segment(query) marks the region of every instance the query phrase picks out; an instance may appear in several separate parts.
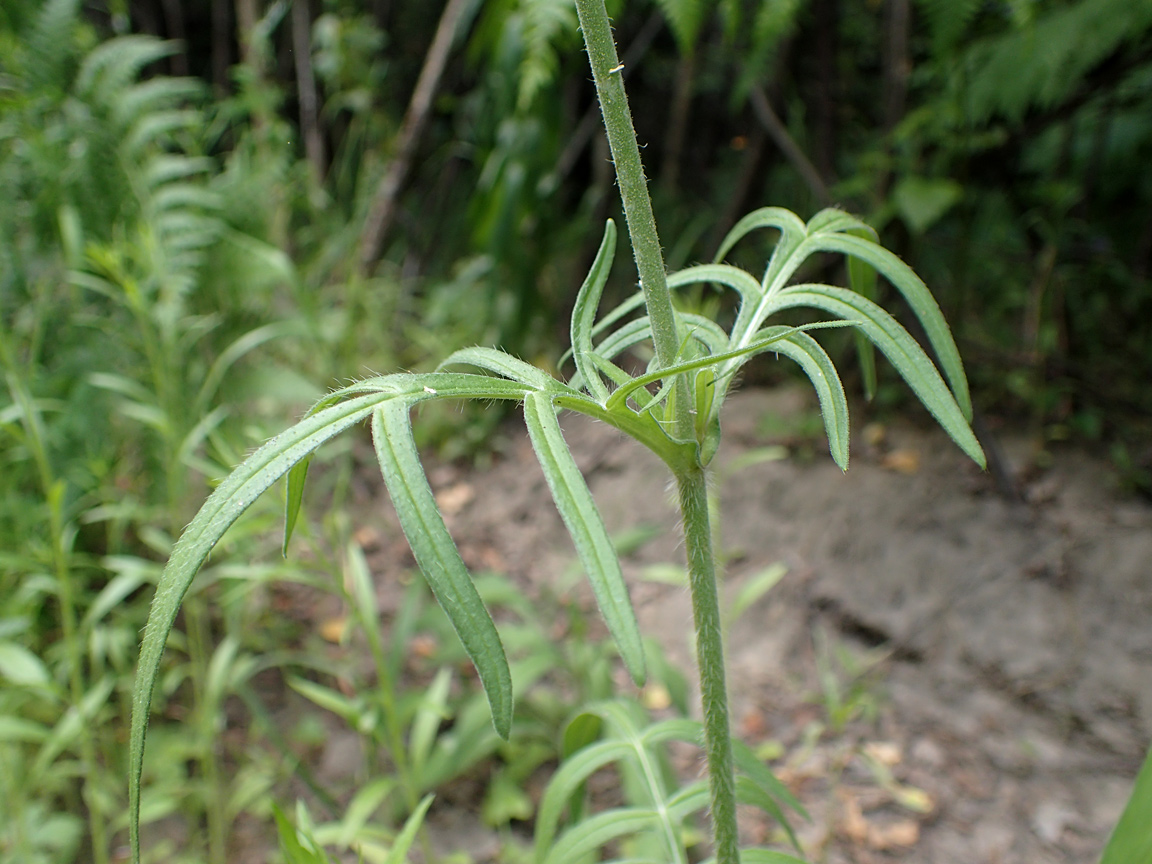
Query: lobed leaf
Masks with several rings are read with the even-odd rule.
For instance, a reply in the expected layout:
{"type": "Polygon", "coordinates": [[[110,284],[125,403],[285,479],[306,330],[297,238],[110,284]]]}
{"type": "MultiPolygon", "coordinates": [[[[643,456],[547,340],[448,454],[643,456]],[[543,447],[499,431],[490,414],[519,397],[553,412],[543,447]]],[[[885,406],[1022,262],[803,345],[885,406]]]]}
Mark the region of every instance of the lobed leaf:
{"type": "Polygon", "coordinates": [[[372,433],[379,465],[402,528],[420,568],[434,594],[453,626],[478,672],[492,711],[493,724],[501,738],[509,738],[513,709],[512,681],[505,653],[495,626],[476,589],[442,518],[424,472],[412,434],[408,403],[400,399],[379,406],[372,415],[372,433]]]}
{"type": "Polygon", "coordinates": [[[550,396],[540,393],[530,393],[523,399],[526,424],[538,460],[543,470],[554,500],[588,576],[601,612],[633,680],[639,685],[645,681],[644,649],[635,615],[616,553],[591,494],[564,440],[550,396]]]}

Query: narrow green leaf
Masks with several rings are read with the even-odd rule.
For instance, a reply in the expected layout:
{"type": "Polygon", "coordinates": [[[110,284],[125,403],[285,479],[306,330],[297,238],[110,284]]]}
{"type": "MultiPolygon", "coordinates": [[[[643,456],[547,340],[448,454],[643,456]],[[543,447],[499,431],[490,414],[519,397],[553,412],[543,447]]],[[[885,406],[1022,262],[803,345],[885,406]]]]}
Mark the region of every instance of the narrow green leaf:
{"type": "Polygon", "coordinates": [[[481,347],[472,347],[456,351],[439,364],[438,371],[449,365],[466,364],[485,369],[534,389],[546,390],[564,386],[544,371],[500,350],[481,347]]]}
{"type": "Polygon", "coordinates": [[[646,727],[640,735],[645,744],[653,744],[671,740],[677,740],[703,747],[704,737],[704,731],[702,722],[681,718],[673,718],[646,727]]]}
{"type": "Polygon", "coordinates": [[[784,255],[789,254],[791,250],[806,234],[806,228],[802,220],[792,212],[779,207],[765,207],[754,211],[741,219],[728,233],[723,240],[713,261],[721,261],[732,247],[750,232],[762,228],[775,228],[781,232],[781,237],[773,254],[773,260],[782,249],[784,255]]]}
{"type": "MultiPolygon", "coordinates": [[[[831,454],[838,465],[843,469],[847,470],[849,458],[849,411],[845,393],[837,372],[831,359],[817,341],[805,333],[793,333],[786,336],[773,345],[773,349],[798,363],[811,382],[817,394],[831,454]]],[[[764,328],[770,331],[787,328],[764,328]]]]}
{"type": "Polygon", "coordinates": [[[736,780],[736,791],[737,799],[740,803],[758,807],[777,821],[793,845],[798,851],[802,851],[799,841],[792,828],[783,810],[777,802],[766,790],[746,775],[737,775],[736,780]]]}
{"type": "Polygon", "coordinates": [[[811,818],[803,806],[788,789],[773,773],[764,762],[760,760],[749,746],[739,739],[733,739],[733,757],[736,767],[774,799],[784,804],[805,819],[811,818]]]}
{"type": "Polygon", "coordinates": [[[571,319],[571,343],[575,365],[590,395],[602,405],[608,398],[607,388],[599,377],[597,369],[589,360],[593,350],[592,340],[595,318],[602,292],[607,280],[614,256],[616,244],[616,230],[614,222],[610,219],[606,223],[603,239],[591,268],[577,296],[571,319]]]}
{"type": "Polygon", "coordinates": [[[808,241],[814,251],[838,252],[865,262],[881,274],[902,294],[923,327],[930,343],[940,362],[941,368],[965,419],[970,422],[972,417],[972,409],[967,382],[958,350],[938,305],[925,284],[899,257],[875,243],[863,238],[847,234],[823,234],[808,241]]]}
{"type": "MultiPolygon", "coordinates": [[[[847,264],[850,287],[865,298],[875,302],[876,296],[877,272],[875,268],[856,256],[849,256],[847,264]]],[[[854,335],[862,375],[865,397],[870,402],[874,398],[877,386],[875,346],[858,330],[854,335]]],[[[868,226],[862,224],[845,229],[850,233],[865,240],[875,242],[877,238],[875,232],[868,226]]]]}
{"type": "Polygon", "coordinates": [[[421,799],[416,808],[408,817],[400,833],[396,838],[384,864],[405,864],[409,851],[419,829],[434,798],[433,794],[427,794],[421,799]]]}
{"type": "Polygon", "coordinates": [[[896,320],[879,306],[847,289],[824,285],[803,284],[784,289],[770,302],[770,312],[797,307],[814,307],[846,320],[856,320],[856,325],[890,361],[929,411],[964,452],[982,467],[986,465],[984,454],[969,425],[967,418],[933,364],[918,344],[896,320]]]}
{"type": "Polygon", "coordinates": [[[0,715],[0,744],[23,743],[40,743],[46,740],[49,734],[49,729],[42,724],[22,718],[4,715],[0,715]]]}
{"type": "Polygon", "coordinates": [[[1136,779],[1132,794],[1111,836],[1103,854],[1100,864],[1143,864],[1152,860],[1152,748],[1149,753],[1136,779]]]}
{"type": "Polygon", "coordinates": [[[437,673],[432,682],[425,690],[412,723],[408,746],[413,774],[420,778],[440,726],[448,715],[447,702],[452,675],[451,669],[443,666],[437,673]]]}
{"type": "Polygon", "coordinates": [[[300,836],[297,830],[278,806],[273,801],[272,808],[278,831],[280,850],[288,864],[328,864],[329,859],[323,851],[314,847],[310,842],[306,848],[300,841],[300,836]]]}
{"type": "Polygon", "coordinates": [[[284,530],[282,548],[282,556],[287,558],[289,543],[297,521],[302,504],[304,489],[312,455],[310,454],[299,462],[288,472],[286,480],[286,496],[284,530]]]}
{"type": "Polygon", "coordinates": [[[565,442],[550,398],[545,394],[533,393],[525,396],[524,409],[527,428],[538,460],[543,470],[554,500],[588,576],[600,610],[634,682],[640,686],[646,678],[643,645],[635,615],[615,550],[589,490],[565,442]]]}
{"type": "Polygon", "coordinates": [[[380,467],[402,528],[424,576],[461,640],[480,677],[491,708],[493,723],[499,735],[505,739],[509,737],[513,711],[512,681],[507,661],[499,636],[443,521],[426,478],[412,434],[408,405],[398,400],[381,406],[372,416],[373,439],[380,467]]]}
{"type": "Polygon", "coordinates": [[[761,285],[751,274],[739,268],[724,264],[692,265],[668,276],[668,288],[673,289],[701,283],[717,283],[731,288],[737,292],[744,304],[753,305],[759,300],[761,293],[761,285]]]}
{"type": "Polygon", "coordinates": [[[398,785],[398,778],[391,776],[384,776],[377,778],[358,790],[349,804],[341,821],[338,842],[340,846],[349,846],[374,814],[398,785]]]}
{"type": "MultiPolygon", "coordinates": [[[[584,712],[579,714],[566,725],[562,738],[561,751],[561,760],[567,760],[580,750],[593,744],[599,739],[603,728],[603,719],[595,712],[584,712]]],[[[585,783],[579,783],[568,797],[567,805],[570,819],[573,823],[582,821],[585,802],[585,783]]]]}
{"type": "Polygon", "coordinates": [[[726,612],[726,621],[731,622],[738,620],[743,613],[775,587],[788,571],[788,566],[781,562],[776,562],[758,573],[746,582],[728,606],[726,612]]]}
{"type": "Polygon", "coordinates": [[[725,364],[725,368],[718,377],[727,377],[743,364],[730,361],[743,361],[757,354],[775,350],[780,341],[794,334],[798,334],[808,330],[853,326],[856,322],[844,320],[840,321],[821,322],[782,329],[740,348],[717,355],[711,355],[675,364],[633,379],[613,392],[606,406],[610,412],[618,409],[638,390],[649,384],[680,373],[725,364]]]}
{"type": "Polygon", "coordinates": [[[209,498],[176,543],[171,557],[161,577],[152,605],[139,659],[133,695],[132,727],[130,737],[130,783],[129,822],[133,860],[139,861],[139,822],[140,788],[148,718],[163,651],[183,598],[196,574],[216,543],[256,498],[300,460],[336,434],[363,419],[381,402],[395,398],[395,392],[378,389],[353,399],[321,410],[265,444],[229,475],[209,498]]]}
{"type": "Polygon", "coordinates": [[[295,321],[271,323],[250,331],[241,336],[221,352],[210,368],[198,393],[194,403],[194,415],[206,412],[219,386],[230,368],[247,354],[269,341],[291,335],[300,335],[303,331],[301,325],[295,321]]]}
{"type": "Polygon", "coordinates": [[[602,729],[603,721],[597,714],[590,712],[583,712],[574,717],[565,727],[562,740],[562,757],[566,759],[585,747],[590,745],[598,739],[602,729]]]}
{"type": "Polygon", "coordinates": [[[291,675],[287,680],[290,687],[318,706],[335,714],[353,727],[359,726],[360,720],[364,713],[364,705],[362,700],[351,698],[337,691],[306,679],[291,675]]]}
{"type": "Polygon", "coordinates": [[[16,642],[0,642],[0,677],[17,686],[47,687],[52,679],[46,666],[35,654],[16,642]]]}
{"type": "Polygon", "coordinates": [[[79,704],[71,706],[56,724],[47,740],[40,749],[29,773],[37,783],[45,774],[58,756],[72,746],[86,727],[91,727],[97,714],[104,705],[114,688],[116,682],[110,676],[106,676],[94,685],[91,685],[79,704]]]}
{"type": "Polygon", "coordinates": [[[632,746],[627,742],[616,739],[611,739],[583,747],[564,760],[550,780],[540,803],[537,815],[534,840],[536,861],[542,861],[555,838],[564,807],[574,794],[591,775],[604,766],[629,757],[633,752],[632,746]]]}
{"type": "Polygon", "coordinates": [[[582,856],[599,848],[612,840],[645,830],[659,828],[660,820],[658,814],[651,809],[637,808],[620,808],[599,813],[587,819],[569,830],[562,835],[544,859],[544,864],[567,864],[581,860],[582,856]]]}
{"type": "Polygon", "coordinates": [[[679,824],[691,813],[702,810],[710,805],[710,794],[708,784],[705,780],[699,780],[680,789],[664,803],[670,820],[675,823],[679,824]]]}
{"type": "Polygon", "coordinates": [[[833,207],[822,209],[810,219],[805,226],[808,236],[823,232],[847,232],[854,233],[860,236],[869,236],[875,239],[875,233],[873,229],[857,217],[846,211],[833,207]]]}

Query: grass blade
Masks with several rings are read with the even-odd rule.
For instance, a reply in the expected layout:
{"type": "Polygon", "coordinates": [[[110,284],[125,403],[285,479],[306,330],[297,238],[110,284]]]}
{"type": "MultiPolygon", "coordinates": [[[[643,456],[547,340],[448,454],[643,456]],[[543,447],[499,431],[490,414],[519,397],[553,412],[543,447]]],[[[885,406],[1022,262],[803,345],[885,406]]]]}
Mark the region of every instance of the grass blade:
{"type": "Polygon", "coordinates": [[[533,446],[560,514],[567,528],[591,583],[600,610],[633,680],[640,686],[646,677],[643,645],[635,615],[615,550],[590,492],[565,442],[550,398],[546,394],[532,393],[525,396],[524,405],[526,423],[533,446]]]}
{"type": "Polygon", "coordinates": [[[408,403],[398,400],[381,406],[372,416],[372,434],[379,464],[402,528],[419,566],[438,601],[448,617],[478,672],[491,708],[493,723],[499,735],[506,740],[510,733],[513,710],[513,699],[511,675],[500,638],[445,525],[424,472],[412,434],[408,403]]]}
{"type": "Polygon", "coordinates": [[[407,860],[407,855],[434,797],[432,794],[427,794],[419,803],[416,808],[408,818],[399,834],[396,838],[384,864],[404,864],[407,860]]]}

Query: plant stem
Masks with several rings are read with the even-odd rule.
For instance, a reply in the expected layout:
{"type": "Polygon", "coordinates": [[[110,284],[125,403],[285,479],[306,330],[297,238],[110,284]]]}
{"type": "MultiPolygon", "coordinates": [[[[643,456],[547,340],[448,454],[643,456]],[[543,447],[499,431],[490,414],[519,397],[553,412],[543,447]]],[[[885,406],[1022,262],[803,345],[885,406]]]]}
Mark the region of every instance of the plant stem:
{"type": "Polygon", "coordinates": [[[650,318],[657,361],[661,367],[673,365],[679,346],[675,317],[666,278],[660,243],[623,81],[623,67],[619,62],[603,0],[577,0],[576,4],[615,167],[629,233],[650,318]]]}
{"type": "Polygon", "coordinates": [[[738,864],[739,860],[732,749],[723,647],[723,638],[709,512],[705,469],[698,469],[678,476],[679,500],[682,514],[697,646],[697,659],[700,677],[706,754],[712,801],[712,822],[716,860],[720,864],[738,864]]]}
{"type": "MultiPolygon", "coordinates": [[[[714,848],[717,864],[739,864],[734,774],[723,651],[723,641],[708,504],[706,471],[698,462],[675,471],[679,489],[697,641],[705,736],[705,749],[711,789],[714,848]]],[[[645,298],[659,367],[673,366],[679,351],[680,341],[654,217],[626,95],[622,73],[603,0],[575,0],[609,140],[629,232],[645,298]]],[[[673,428],[680,439],[694,437],[687,376],[679,375],[676,382],[673,428]]]]}

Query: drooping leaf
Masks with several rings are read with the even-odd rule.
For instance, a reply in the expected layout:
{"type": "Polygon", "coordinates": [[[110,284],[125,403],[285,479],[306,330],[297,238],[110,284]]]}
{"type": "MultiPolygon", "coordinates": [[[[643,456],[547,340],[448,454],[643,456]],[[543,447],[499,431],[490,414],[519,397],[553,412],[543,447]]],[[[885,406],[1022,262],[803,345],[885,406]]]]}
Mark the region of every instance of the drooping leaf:
{"type": "Polygon", "coordinates": [[[774,228],[780,231],[781,235],[772,253],[762,284],[764,291],[776,278],[776,274],[806,235],[806,227],[800,218],[790,211],[776,207],[766,207],[754,211],[741,219],[728,233],[722,242],[714,260],[720,262],[734,245],[752,231],[763,228],[774,228]]]}
{"type": "Polygon", "coordinates": [[[961,359],[950,331],[938,305],[925,284],[899,257],[875,243],[853,235],[838,233],[820,235],[809,240],[814,250],[838,252],[861,259],[879,272],[900,292],[923,327],[965,419],[970,422],[972,415],[971,401],[961,359]]]}
{"type": "Polygon", "coordinates": [[[480,677],[492,711],[493,724],[501,737],[507,739],[510,733],[513,710],[513,699],[511,675],[500,638],[445,525],[424,472],[412,434],[408,403],[397,400],[381,405],[372,415],[372,429],[378,462],[403,531],[424,576],[461,640],[480,677]]]}
{"type": "Polygon", "coordinates": [[[565,442],[550,398],[546,394],[530,393],[524,399],[525,420],[536,455],[543,470],[554,500],[588,576],[601,612],[633,680],[639,685],[645,681],[644,649],[635,615],[615,550],[590,492],[565,442]]]}
{"type": "Polygon", "coordinates": [[[447,358],[439,364],[439,369],[452,365],[467,364],[490,371],[509,379],[539,390],[553,389],[562,386],[556,380],[540,369],[497,349],[478,347],[472,347],[455,351],[447,358]]]}
{"type": "Polygon", "coordinates": [[[934,365],[916,342],[896,320],[879,306],[849,290],[832,286],[806,284],[783,289],[772,301],[770,312],[804,306],[818,308],[841,319],[857,321],[856,325],[889,360],[948,434],[967,455],[983,467],[986,460],[963,412],[934,365]]]}
{"type": "MultiPolygon", "coordinates": [[[[771,349],[790,358],[800,365],[816,391],[820,406],[830,451],[837,465],[846,471],[849,459],[849,418],[848,405],[841,381],[831,359],[817,341],[805,333],[793,333],[786,336],[773,344],[771,349]]],[[[765,328],[770,336],[772,331],[787,328],[765,328]]]]}
{"type": "Polygon", "coordinates": [[[209,498],[177,542],[157,587],[142,645],[133,694],[132,726],[130,736],[130,791],[129,814],[130,838],[134,858],[139,861],[139,821],[140,787],[148,717],[163,650],[184,596],[197,572],[223,534],[263,492],[299,461],[336,434],[362,420],[380,403],[396,398],[396,392],[384,390],[368,393],[327,408],[307,418],[261,447],[230,475],[209,498]]]}

